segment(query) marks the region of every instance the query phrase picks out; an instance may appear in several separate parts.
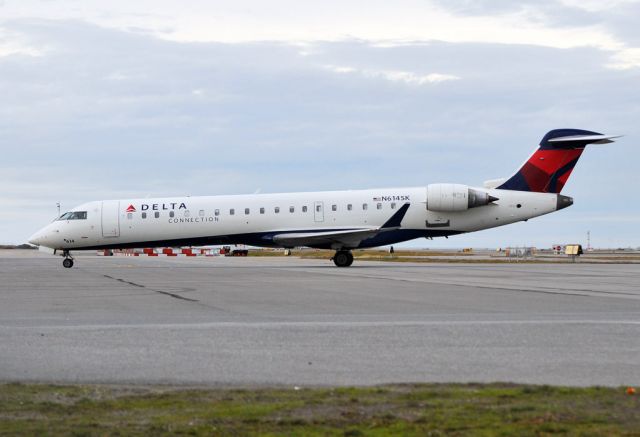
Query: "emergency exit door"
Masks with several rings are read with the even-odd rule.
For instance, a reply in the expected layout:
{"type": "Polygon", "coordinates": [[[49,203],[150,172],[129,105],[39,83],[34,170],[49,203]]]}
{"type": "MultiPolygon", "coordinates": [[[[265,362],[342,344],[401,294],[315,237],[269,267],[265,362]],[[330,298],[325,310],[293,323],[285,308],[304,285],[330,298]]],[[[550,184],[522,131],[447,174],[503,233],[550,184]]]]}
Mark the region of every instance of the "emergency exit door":
{"type": "Polygon", "coordinates": [[[315,222],[323,222],[324,220],[324,209],[323,202],[321,201],[317,201],[315,202],[314,203],[314,218],[315,222]]]}
{"type": "Polygon", "coordinates": [[[120,213],[119,209],[119,201],[102,201],[102,237],[119,237],[120,233],[119,222],[119,217],[120,213]]]}

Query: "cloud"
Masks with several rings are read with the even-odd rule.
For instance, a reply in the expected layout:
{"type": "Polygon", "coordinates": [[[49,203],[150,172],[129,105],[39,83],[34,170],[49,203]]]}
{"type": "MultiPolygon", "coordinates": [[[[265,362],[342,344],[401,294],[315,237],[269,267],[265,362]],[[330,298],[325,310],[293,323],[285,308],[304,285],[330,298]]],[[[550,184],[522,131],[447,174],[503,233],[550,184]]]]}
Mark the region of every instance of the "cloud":
{"type": "Polygon", "coordinates": [[[447,74],[433,73],[421,75],[412,72],[398,71],[383,71],[379,72],[375,71],[366,71],[363,73],[367,76],[376,77],[382,77],[388,80],[396,82],[403,82],[409,84],[414,84],[418,85],[431,84],[460,79],[458,76],[447,74]]]}
{"type": "Polygon", "coordinates": [[[619,51],[613,55],[610,62],[605,65],[611,68],[623,70],[630,69],[634,69],[640,66],[640,48],[626,48],[619,51]]]}
{"type": "Polygon", "coordinates": [[[436,84],[442,82],[461,79],[456,75],[436,73],[422,74],[413,72],[403,71],[393,71],[359,70],[353,67],[330,65],[325,65],[324,68],[335,73],[342,74],[355,73],[367,78],[381,78],[393,82],[399,82],[411,85],[417,85],[436,84]]]}
{"type": "Polygon", "coordinates": [[[341,66],[329,65],[325,65],[324,68],[335,73],[341,74],[350,73],[355,73],[359,71],[355,68],[353,67],[341,66]]]}
{"type": "Polygon", "coordinates": [[[0,58],[2,57],[14,55],[33,56],[42,56],[42,50],[39,49],[33,46],[28,45],[24,39],[22,33],[8,31],[6,28],[0,27],[0,58]]]}
{"type": "MultiPolygon", "coordinates": [[[[459,16],[486,17],[495,20],[512,20],[515,16],[522,23],[525,33],[538,34],[540,39],[529,43],[562,47],[594,46],[611,52],[611,60],[605,65],[617,69],[640,68],[640,59],[637,54],[640,47],[640,34],[637,30],[637,18],[640,13],[640,2],[636,0],[613,0],[603,1],[561,0],[521,1],[517,2],[496,0],[455,0],[449,1],[435,0],[441,7],[459,16]],[[548,41],[544,35],[557,37],[556,42],[548,41]]],[[[477,40],[483,40],[481,35],[477,40]]]]}
{"type": "Polygon", "coordinates": [[[604,12],[627,5],[639,4],[637,0],[561,0],[560,3],[564,5],[570,6],[590,12],[600,13],[604,12]]]}
{"type": "Polygon", "coordinates": [[[335,0],[314,3],[283,0],[260,2],[253,0],[238,0],[234,2],[194,0],[186,8],[182,2],[141,0],[135,2],[116,0],[105,3],[99,0],[42,2],[37,0],[15,0],[6,3],[2,11],[3,20],[32,19],[74,20],[179,42],[216,42],[239,43],[262,41],[294,42],[300,44],[317,41],[342,41],[357,39],[386,44],[397,44],[434,41],[521,44],[560,48],[593,47],[608,50],[618,58],[625,58],[624,64],[634,68],[638,67],[634,56],[625,56],[626,51],[638,48],[640,38],[635,23],[640,3],[632,0],[621,0],[580,2],[576,0],[509,1],[503,0],[430,0],[401,0],[393,3],[377,1],[357,1],[343,2],[335,0]]]}

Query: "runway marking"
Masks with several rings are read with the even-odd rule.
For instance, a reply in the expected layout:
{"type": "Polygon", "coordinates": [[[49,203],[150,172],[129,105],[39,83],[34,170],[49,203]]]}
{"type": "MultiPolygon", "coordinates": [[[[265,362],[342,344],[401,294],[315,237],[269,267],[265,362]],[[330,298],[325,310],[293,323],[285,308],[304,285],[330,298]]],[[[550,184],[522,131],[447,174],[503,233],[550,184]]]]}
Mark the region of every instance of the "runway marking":
{"type": "Polygon", "coordinates": [[[478,284],[471,282],[464,282],[435,278],[424,279],[420,278],[400,277],[396,277],[368,274],[354,274],[350,272],[329,272],[328,275],[336,276],[355,279],[362,278],[367,279],[384,280],[397,282],[418,283],[441,285],[448,285],[475,288],[496,290],[519,291],[523,292],[586,297],[617,297],[637,299],[640,298],[640,294],[617,291],[607,291],[587,289],[562,289],[550,287],[524,288],[506,285],[488,285],[478,284]]]}
{"type": "Polygon", "coordinates": [[[0,325],[1,329],[29,330],[34,329],[69,330],[79,329],[94,330],[125,329],[192,329],[215,328],[250,328],[254,329],[298,327],[302,328],[311,327],[366,327],[370,328],[383,327],[411,327],[434,326],[473,326],[480,325],[484,326],[501,325],[623,325],[640,326],[640,320],[582,320],[536,320],[460,321],[393,321],[387,322],[383,321],[377,322],[361,321],[347,322],[329,321],[325,322],[321,321],[271,322],[212,322],[160,324],[156,323],[142,324],[114,324],[110,325],[96,324],[71,325],[13,326],[0,325]]]}
{"type": "Polygon", "coordinates": [[[120,278],[116,278],[108,275],[102,275],[106,278],[115,280],[125,284],[155,292],[161,294],[166,295],[178,299],[193,302],[199,302],[199,300],[185,297],[177,294],[165,291],[148,288],[146,286],[129,281],[120,278]]]}

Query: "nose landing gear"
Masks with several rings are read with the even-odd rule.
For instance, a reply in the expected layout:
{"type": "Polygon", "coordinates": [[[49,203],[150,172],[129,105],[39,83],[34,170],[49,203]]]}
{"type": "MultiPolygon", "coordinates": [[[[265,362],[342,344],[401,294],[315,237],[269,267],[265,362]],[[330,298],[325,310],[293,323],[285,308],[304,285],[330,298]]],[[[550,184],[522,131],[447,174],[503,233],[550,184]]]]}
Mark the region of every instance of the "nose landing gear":
{"type": "Polygon", "coordinates": [[[353,262],[353,256],[351,252],[347,250],[338,250],[332,259],[334,263],[337,267],[346,267],[350,266],[353,262]]]}
{"type": "Polygon", "coordinates": [[[74,264],[73,258],[70,254],[68,250],[64,250],[66,251],[63,251],[63,255],[65,258],[63,261],[63,267],[68,268],[72,268],[74,264]]]}

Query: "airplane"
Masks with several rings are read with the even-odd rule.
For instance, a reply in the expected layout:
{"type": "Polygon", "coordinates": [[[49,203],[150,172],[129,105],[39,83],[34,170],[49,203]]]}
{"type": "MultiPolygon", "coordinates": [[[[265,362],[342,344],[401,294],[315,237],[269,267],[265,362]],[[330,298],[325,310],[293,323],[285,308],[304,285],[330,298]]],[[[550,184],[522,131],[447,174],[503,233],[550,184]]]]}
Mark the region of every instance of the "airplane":
{"type": "Polygon", "coordinates": [[[436,183],[421,187],[292,193],[132,199],[93,201],[78,206],[63,214],[29,238],[31,244],[61,251],[64,268],[73,268],[74,262],[70,251],[86,250],[243,244],[254,246],[283,248],[306,247],[334,250],[333,263],[339,267],[348,267],[354,262],[351,250],[388,245],[423,237],[429,238],[444,237],[496,227],[522,221],[566,208],[574,204],[571,197],[560,194],[579,158],[587,145],[611,143],[617,136],[576,129],[556,129],[547,133],[529,159],[509,178],[486,181],[482,188],[450,183],[436,183]]]}

